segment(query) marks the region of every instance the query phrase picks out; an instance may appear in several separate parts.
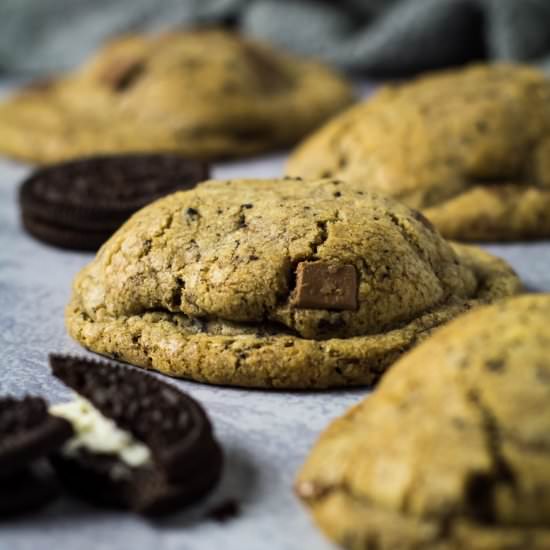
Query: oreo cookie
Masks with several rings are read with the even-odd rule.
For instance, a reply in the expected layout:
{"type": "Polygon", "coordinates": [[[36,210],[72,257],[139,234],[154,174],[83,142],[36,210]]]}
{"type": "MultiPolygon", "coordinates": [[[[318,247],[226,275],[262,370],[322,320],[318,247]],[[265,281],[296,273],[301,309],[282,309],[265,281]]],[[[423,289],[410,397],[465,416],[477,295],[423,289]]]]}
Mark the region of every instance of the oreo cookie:
{"type": "Polygon", "coordinates": [[[129,154],[89,157],[44,167],[34,172],[22,183],[19,196],[23,227],[34,237],[49,244],[63,248],[94,251],[133,213],[147,204],[163,196],[179,190],[190,189],[209,176],[208,166],[202,162],[188,160],[176,155],[162,154],[129,154]]]}
{"type": "Polygon", "coordinates": [[[48,503],[57,493],[57,488],[44,460],[46,456],[60,448],[73,434],[72,426],[66,420],[49,415],[46,401],[38,397],[29,396],[19,399],[12,397],[0,397],[0,517],[10,516],[33,510],[48,503]]]}
{"type": "Polygon", "coordinates": [[[213,488],[220,477],[222,466],[222,452],[213,434],[212,426],[203,408],[192,398],[175,387],[150,375],[130,368],[68,356],[50,355],[50,363],[53,374],[78,394],[78,400],[52,407],[50,412],[70,420],[76,435],[67,442],[63,449],[52,457],[52,462],[59,477],[70,491],[96,504],[127,508],[146,515],[157,515],[172,512],[195,501],[213,488]]]}
{"type": "Polygon", "coordinates": [[[43,507],[48,504],[59,495],[59,489],[57,484],[51,473],[44,466],[44,464],[40,464],[41,467],[33,466],[0,478],[0,520],[29,513],[43,507]]]}

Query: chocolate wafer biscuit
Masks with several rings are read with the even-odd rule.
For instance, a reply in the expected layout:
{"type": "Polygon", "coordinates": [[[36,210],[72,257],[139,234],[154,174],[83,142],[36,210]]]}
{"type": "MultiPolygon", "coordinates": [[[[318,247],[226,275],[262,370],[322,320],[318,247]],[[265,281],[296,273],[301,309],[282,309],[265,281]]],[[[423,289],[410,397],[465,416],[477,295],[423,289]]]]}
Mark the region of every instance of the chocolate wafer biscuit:
{"type": "Polygon", "coordinates": [[[208,178],[208,167],[203,163],[187,160],[178,156],[165,154],[145,155],[128,155],[91,157],[49,166],[38,170],[23,182],[20,191],[20,201],[23,225],[28,232],[44,242],[65,248],[88,250],[96,250],[130,215],[143,206],[173,191],[192,188],[200,181],[208,178]]]}
{"type": "Polygon", "coordinates": [[[36,468],[27,469],[14,473],[8,477],[0,478],[0,520],[28,513],[44,506],[50,502],[58,495],[59,491],[57,484],[53,477],[44,472],[36,472],[36,468]]]}
{"type": "Polygon", "coordinates": [[[48,412],[46,402],[39,397],[27,396],[20,399],[8,396],[0,398],[0,517],[15,515],[32,510],[49,502],[57,493],[55,482],[44,467],[43,458],[62,446],[71,436],[73,432],[71,426],[66,420],[52,416],[48,412]]]}
{"type": "Polygon", "coordinates": [[[222,460],[221,450],[213,435],[211,423],[202,407],[192,398],[175,387],[149,375],[126,367],[117,367],[108,363],[57,355],[51,355],[50,362],[54,375],[79,394],[77,400],[51,407],[51,413],[69,419],[77,433],[52,460],[59,476],[72,491],[93,502],[132,509],[138,512],[152,515],[169,512],[192,502],[206,493],[216,484],[221,472],[222,460]]]}
{"type": "Polygon", "coordinates": [[[41,397],[27,396],[21,399],[7,396],[0,398],[0,477],[10,475],[15,471],[25,468],[30,462],[46,455],[56,449],[72,435],[72,429],[67,421],[49,415],[46,403],[41,397]]]}

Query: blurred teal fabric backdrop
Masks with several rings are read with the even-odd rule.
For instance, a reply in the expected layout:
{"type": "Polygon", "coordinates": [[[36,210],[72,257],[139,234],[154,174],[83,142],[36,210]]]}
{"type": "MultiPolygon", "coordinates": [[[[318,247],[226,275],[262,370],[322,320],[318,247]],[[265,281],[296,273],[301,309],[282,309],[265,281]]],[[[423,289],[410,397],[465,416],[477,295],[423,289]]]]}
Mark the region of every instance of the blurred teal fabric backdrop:
{"type": "Polygon", "coordinates": [[[317,56],[340,67],[372,75],[397,76],[480,58],[528,61],[550,67],[550,0],[0,0],[0,71],[15,73],[42,73],[65,70],[81,62],[106,38],[129,30],[162,29],[175,25],[222,24],[238,28],[250,35],[262,38],[300,53],[317,56]]]}

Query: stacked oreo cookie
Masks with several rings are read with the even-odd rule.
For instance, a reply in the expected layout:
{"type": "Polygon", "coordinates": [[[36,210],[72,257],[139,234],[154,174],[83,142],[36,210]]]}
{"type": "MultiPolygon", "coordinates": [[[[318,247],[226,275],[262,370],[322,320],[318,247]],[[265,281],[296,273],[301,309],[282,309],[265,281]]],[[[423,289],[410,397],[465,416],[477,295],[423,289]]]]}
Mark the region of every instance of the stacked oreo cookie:
{"type": "Polygon", "coordinates": [[[199,182],[208,178],[208,166],[200,162],[187,160],[176,155],[160,154],[145,155],[129,154],[125,155],[90,157],[49,166],[38,170],[23,182],[20,191],[20,201],[23,226],[31,235],[49,244],[63,248],[95,251],[126,219],[143,206],[169,193],[194,187],[199,182]]]}
{"type": "Polygon", "coordinates": [[[69,357],[56,355],[49,358],[55,376],[77,393],[76,400],[48,407],[44,399],[29,396],[19,400],[10,397],[0,398],[0,492],[0,515],[17,514],[47,503],[56,493],[56,482],[51,471],[47,478],[43,472],[46,464],[36,464],[47,456],[59,480],[72,493],[95,503],[125,508],[147,515],[157,515],[172,512],[196,500],[214,487],[220,476],[222,465],[222,451],[214,437],[211,424],[203,408],[192,398],[171,385],[149,375],[131,369],[69,357]]]}

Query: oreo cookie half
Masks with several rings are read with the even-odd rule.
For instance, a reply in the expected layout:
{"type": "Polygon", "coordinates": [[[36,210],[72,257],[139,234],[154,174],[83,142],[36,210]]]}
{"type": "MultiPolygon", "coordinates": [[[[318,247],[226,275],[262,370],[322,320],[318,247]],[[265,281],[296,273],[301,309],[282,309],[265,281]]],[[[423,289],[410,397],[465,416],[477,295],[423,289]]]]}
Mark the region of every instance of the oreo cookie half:
{"type": "Polygon", "coordinates": [[[38,397],[28,396],[20,399],[7,396],[0,398],[0,517],[16,515],[39,507],[47,503],[57,494],[56,485],[45,465],[44,458],[61,447],[73,434],[72,426],[66,420],[49,415],[45,400],[38,397]]]}
{"type": "Polygon", "coordinates": [[[59,495],[59,491],[56,481],[51,474],[45,468],[41,467],[34,466],[11,474],[13,475],[0,478],[0,520],[28,513],[43,507],[59,495]]]}
{"type": "Polygon", "coordinates": [[[206,164],[167,154],[129,154],[119,155],[90,157],[43,167],[32,174],[22,183],[19,196],[23,226],[31,235],[49,244],[64,248],[95,251],[133,213],[147,204],[165,195],[194,187],[199,182],[208,178],[209,170],[206,164]]]}
{"type": "Polygon", "coordinates": [[[193,502],[205,494],[215,486],[220,476],[222,467],[222,452],[213,435],[212,426],[203,408],[192,398],[175,387],[148,374],[129,368],[74,357],[50,355],[50,363],[53,374],[78,394],[77,400],[51,407],[51,413],[67,419],[72,423],[76,435],[51,460],[59,477],[71,491],[95,503],[126,508],[148,515],[168,513],[193,502]]]}

